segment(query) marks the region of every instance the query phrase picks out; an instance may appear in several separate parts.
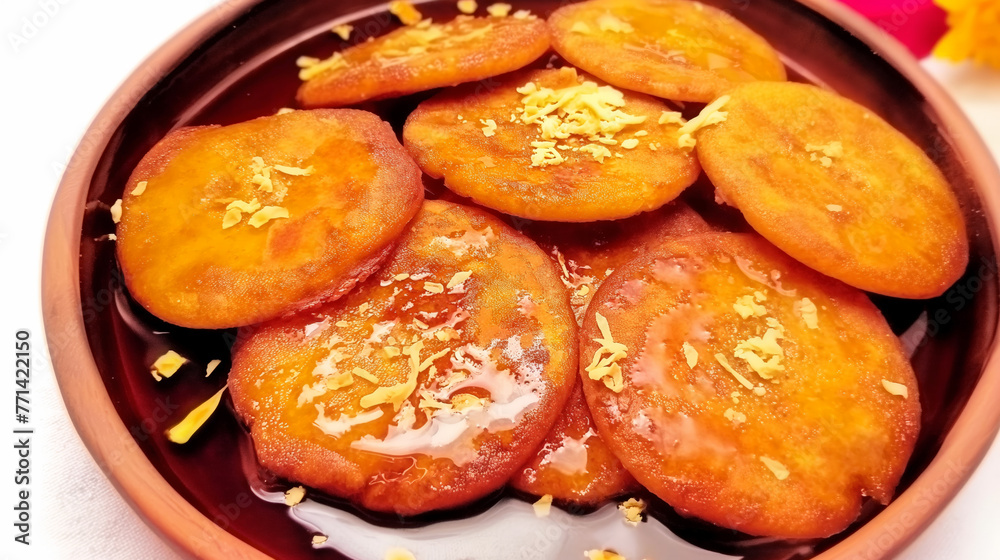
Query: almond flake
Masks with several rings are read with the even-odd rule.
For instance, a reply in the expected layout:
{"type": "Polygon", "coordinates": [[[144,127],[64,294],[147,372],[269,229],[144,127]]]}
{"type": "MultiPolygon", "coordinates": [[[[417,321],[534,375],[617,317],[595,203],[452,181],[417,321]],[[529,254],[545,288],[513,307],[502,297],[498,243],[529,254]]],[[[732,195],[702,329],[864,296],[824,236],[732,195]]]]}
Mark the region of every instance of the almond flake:
{"type": "Polygon", "coordinates": [[[696,349],[688,342],[683,342],[682,348],[687,364],[691,370],[696,367],[698,360],[698,353],[696,349]]]}
{"type": "Polygon", "coordinates": [[[449,290],[463,283],[471,277],[472,273],[471,271],[461,271],[453,275],[445,287],[449,290]]]}
{"type": "Polygon", "coordinates": [[[345,41],[349,40],[351,34],[354,29],[352,25],[348,24],[340,24],[342,25],[337,25],[332,28],[332,32],[338,35],[341,39],[345,41]]]}
{"type": "Polygon", "coordinates": [[[786,467],[782,463],[764,456],[760,456],[759,458],[778,480],[785,480],[790,474],[786,467]]]}
{"type": "Polygon", "coordinates": [[[428,292],[437,294],[438,293],[443,293],[445,288],[442,284],[434,282],[424,282],[424,290],[428,292]]]}
{"type": "Polygon", "coordinates": [[[540,499],[533,503],[533,507],[536,517],[546,517],[550,514],[553,497],[551,494],[545,494],[540,499]]]}
{"type": "Polygon", "coordinates": [[[389,3],[389,12],[396,15],[403,24],[411,26],[420,23],[423,18],[420,12],[409,2],[405,0],[395,0],[389,3]]]}
{"type": "Polygon", "coordinates": [[[210,376],[221,363],[221,360],[215,359],[209,362],[206,367],[206,377],[210,376]]]}
{"type": "Polygon", "coordinates": [[[885,390],[891,394],[896,396],[900,396],[907,400],[908,397],[908,389],[906,385],[894,382],[884,379],[881,382],[885,390]]]}
{"type": "Polygon", "coordinates": [[[284,500],[286,505],[290,507],[297,505],[304,499],[306,492],[304,487],[300,486],[292,487],[284,493],[284,500]]]}
{"type": "Polygon", "coordinates": [[[512,8],[511,4],[501,3],[496,3],[487,7],[487,11],[491,16],[498,17],[506,17],[510,12],[512,8]]]}
{"type": "Polygon", "coordinates": [[[119,223],[122,215],[122,199],[117,199],[114,204],[110,208],[110,212],[112,219],[115,224],[119,223]]]}
{"type": "Polygon", "coordinates": [[[642,515],[646,507],[645,501],[634,498],[631,498],[619,504],[619,509],[625,514],[626,522],[633,526],[637,526],[642,520],[642,515]]]}
{"type": "Polygon", "coordinates": [[[256,228],[258,228],[271,220],[283,218],[288,218],[289,214],[286,208],[275,206],[265,206],[260,210],[253,214],[248,222],[248,224],[256,228]]]}

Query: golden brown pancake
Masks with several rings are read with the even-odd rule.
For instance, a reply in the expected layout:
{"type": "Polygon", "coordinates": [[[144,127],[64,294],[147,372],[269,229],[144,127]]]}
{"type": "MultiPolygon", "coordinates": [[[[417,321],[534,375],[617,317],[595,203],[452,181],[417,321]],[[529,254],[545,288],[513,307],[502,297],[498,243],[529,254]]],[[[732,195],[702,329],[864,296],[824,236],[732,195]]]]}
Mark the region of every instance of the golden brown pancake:
{"type": "Polygon", "coordinates": [[[546,52],[550,45],[549,33],[545,22],[532,16],[524,18],[460,16],[450,22],[439,24],[426,21],[416,25],[400,28],[374,40],[357,44],[324,60],[300,59],[300,65],[307,65],[299,74],[304,80],[297,93],[297,100],[303,107],[325,107],[350,105],[367,100],[394,97],[432,89],[485,79],[522,68],[546,52]]]}
{"type": "Polygon", "coordinates": [[[599,505],[610,499],[637,490],[639,485],[597,433],[581,388],[578,382],[565,406],[538,452],[511,480],[511,484],[515,489],[537,496],[551,495],[556,501],[586,506],[599,505]]]}
{"type": "Polygon", "coordinates": [[[616,86],[679,101],[710,102],[735,84],[756,80],[785,81],[785,68],[778,55],[765,40],[732,16],[717,8],[685,0],[591,0],[566,6],[554,12],[548,20],[555,50],[572,64],[616,86]]]}
{"type": "Polygon", "coordinates": [[[235,409],[250,429],[259,463],[279,476],[375,510],[407,515],[460,506],[500,489],[539,446],[562,409],[577,378],[576,325],[555,267],[534,243],[485,212],[445,202],[427,201],[381,271],[339,300],[318,309],[242,331],[229,381],[235,409]]]}
{"type": "Polygon", "coordinates": [[[941,294],[962,275],[969,257],[963,214],[946,178],[920,148],[871,111],[839,95],[805,84],[760,82],[736,87],[721,110],[728,113],[726,120],[696,132],[698,156],[723,199],[740,210],[753,228],[783,251],[816,270],[864,290],[902,298],[930,298],[941,294]]]}
{"type": "Polygon", "coordinates": [[[240,326],[267,320],[340,296],[374,271],[420,206],[423,196],[419,169],[398,142],[391,128],[374,114],[353,110],[297,111],[224,127],[212,126],[182,128],[167,135],[140,162],[127,182],[117,234],[118,259],[132,297],[161,319],[185,327],[214,329],[240,326]]]}
{"type": "Polygon", "coordinates": [[[600,435],[640,483],[682,513],[749,534],[787,538],[825,537],[841,531],[856,519],[865,496],[888,504],[911,453],[921,424],[916,379],[899,342],[878,311],[862,292],[806,268],[754,234],[702,234],[666,241],[623,266],[604,282],[590,305],[581,333],[581,373],[588,402],[600,435]]]}
{"type": "MultiPolygon", "coordinates": [[[[658,210],[620,221],[583,224],[557,224],[537,222],[526,224],[522,230],[536,241],[560,267],[563,282],[570,294],[573,309],[578,321],[582,322],[586,308],[604,279],[620,266],[667,238],[712,231],[710,227],[696,212],[682,202],[676,201],[658,210]]],[[[637,489],[638,484],[604,442],[596,430],[579,383],[563,412],[536,455],[511,482],[514,488],[535,495],[552,495],[556,500],[583,505],[595,505],[637,489]]]]}
{"type": "Polygon", "coordinates": [[[668,107],[660,101],[644,95],[615,90],[567,68],[556,70],[527,70],[509,75],[490,85],[470,84],[447,90],[420,104],[407,120],[403,133],[404,143],[430,177],[443,178],[445,187],[482,205],[518,217],[544,221],[579,222],[625,218],[663,206],[696,180],[700,170],[694,154],[678,147],[678,122],[658,122],[668,107]]]}

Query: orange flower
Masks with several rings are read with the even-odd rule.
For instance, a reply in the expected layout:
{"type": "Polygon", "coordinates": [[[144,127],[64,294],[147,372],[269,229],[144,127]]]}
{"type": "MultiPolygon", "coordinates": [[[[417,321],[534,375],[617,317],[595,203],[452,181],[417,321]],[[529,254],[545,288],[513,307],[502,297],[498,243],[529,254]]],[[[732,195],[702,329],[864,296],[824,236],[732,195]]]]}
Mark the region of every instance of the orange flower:
{"type": "Polygon", "coordinates": [[[979,64],[986,64],[1000,70],[1000,0],[935,0],[935,3],[948,12],[947,22],[951,29],[936,46],[933,54],[937,57],[957,62],[970,59],[979,64]]]}

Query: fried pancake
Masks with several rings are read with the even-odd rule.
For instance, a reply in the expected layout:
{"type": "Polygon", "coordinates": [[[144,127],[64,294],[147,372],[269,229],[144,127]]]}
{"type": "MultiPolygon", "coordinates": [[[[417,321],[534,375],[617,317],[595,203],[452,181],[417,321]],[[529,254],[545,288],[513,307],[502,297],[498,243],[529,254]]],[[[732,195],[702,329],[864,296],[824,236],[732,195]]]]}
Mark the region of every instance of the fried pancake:
{"type": "Polygon", "coordinates": [[[522,218],[563,222],[583,222],[624,218],[663,206],[696,180],[701,169],[691,151],[678,147],[678,122],[658,123],[667,105],[648,96],[615,90],[577,74],[574,68],[554,70],[528,70],[510,75],[487,87],[479,83],[447,90],[420,104],[407,120],[403,131],[404,142],[428,176],[443,178],[446,187],[489,208],[522,218]]]}
{"type": "Polygon", "coordinates": [[[591,0],[566,6],[554,12],[548,20],[554,49],[569,62],[616,86],[679,101],[708,102],[718,97],[734,84],[758,80],[785,81],[785,68],[778,55],[765,40],[736,19],[719,9],[688,0],[591,0]]]}
{"type": "Polygon", "coordinates": [[[510,482],[515,489],[537,496],[550,495],[557,501],[584,506],[598,505],[610,499],[637,490],[639,485],[597,433],[581,388],[578,382],[560,416],[537,453],[510,482]]]}
{"type": "Polygon", "coordinates": [[[242,331],[234,356],[229,385],[236,411],[249,427],[259,462],[279,476],[352,501],[371,510],[407,515],[463,505],[502,487],[539,446],[562,409],[577,378],[576,325],[555,267],[534,243],[485,212],[441,201],[427,201],[381,271],[339,300],[318,309],[242,331]]]}
{"type": "Polygon", "coordinates": [[[516,70],[529,64],[547,51],[550,43],[549,32],[545,22],[534,17],[481,17],[460,16],[450,22],[438,24],[426,20],[417,25],[400,28],[374,40],[357,44],[324,60],[300,58],[302,84],[297,93],[297,100],[303,107],[326,107],[350,105],[367,100],[400,96],[436,88],[481,80],[516,70]]]}
{"type": "Polygon", "coordinates": [[[854,102],[814,86],[790,83],[753,83],[735,87],[723,108],[728,114],[726,121],[697,131],[697,151],[706,172],[726,202],[738,208],[756,231],[794,258],[823,273],[867,291],[902,298],[937,297],[963,275],[968,259],[968,246],[963,216],[955,195],[939,169],[919,147],[872,112],[854,102]]]}
{"type": "Polygon", "coordinates": [[[683,202],[675,201],[659,209],[622,220],[581,224],[559,224],[543,222],[529,222],[520,229],[531,238],[558,264],[563,283],[569,291],[572,308],[577,319],[581,324],[588,305],[602,282],[616,269],[641,253],[649,246],[661,243],[664,239],[699,233],[712,232],[713,228],[696,212],[683,202]]]}
{"type": "Polygon", "coordinates": [[[590,305],[581,333],[581,369],[586,397],[600,434],[636,479],[679,512],[749,534],[787,538],[825,537],[843,530],[857,517],[865,495],[888,504],[913,449],[921,421],[916,379],[898,341],[875,306],[861,292],[804,267],[754,234],[710,234],[669,240],[618,269],[605,281],[590,305]]]}
{"type": "Polygon", "coordinates": [[[374,271],[419,208],[423,195],[419,169],[400,145],[389,125],[373,114],[354,110],[297,111],[233,125],[184,128],[168,134],[140,161],[126,185],[117,232],[118,259],[131,295],[154,315],[183,327],[217,329],[262,322],[340,296],[374,271]]]}
{"type": "MultiPolygon", "coordinates": [[[[572,307],[578,321],[582,322],[587,306],[601,284],[614,270],[665,238],[712,231],[707,223],[683,202],[675,201],[660,209],[624,220],[584,224],[556,224],[537,222],[526,224],[522,230],[539,244],[560,267],[563,282],[570,294],[572,307]]],[[[583,505],[594,505],[635,490],[639,486],[597,433],[582,391],[578,385],[565,409],[536,455],[511,482],[516,489],[539,496],[548,494],[560,501],[583,505]]]]}

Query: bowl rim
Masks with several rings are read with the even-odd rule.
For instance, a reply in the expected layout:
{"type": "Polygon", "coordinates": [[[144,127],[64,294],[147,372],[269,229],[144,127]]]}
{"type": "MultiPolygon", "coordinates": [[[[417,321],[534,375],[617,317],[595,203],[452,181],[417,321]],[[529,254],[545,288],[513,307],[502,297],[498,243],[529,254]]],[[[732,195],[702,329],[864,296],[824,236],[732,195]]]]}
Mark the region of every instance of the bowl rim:
{"type": "MultiPolygon", "coordinates": [[[[79,267],[84,205],[94,170],[113,134],[137,102],[198,46],[262,0],[222,0],[165,42],[139,65],[109,98],[82,137],[59,184],[50,211],[43,247],[41,283],[43,322],[53,370],[69,416],[92,457],[123,498],[166,543],[183,556],[212,559],[265,559],[269,557],[207,518],[173,488],[146,457],[116,411],[90,350],[82,312],[79,267]]],[[[897,496],[887,508],[840,543],[817,556],[819,560],[891,558],[913,541],[950,502],[979,464],[1000,429],[1000,408],[994,405],[1000,393],[1000,333],[991,342],[981,377],[933,460],[906,491],[897,496]]],[[[835,0],[795,0],[858,37],[904,76],[942,117],[957,152],[963,154],[987,219],[993,247],[1000,247],[1000,171],[986,145],[958,105],[900,42],[853,10],[835,0]]]]}

